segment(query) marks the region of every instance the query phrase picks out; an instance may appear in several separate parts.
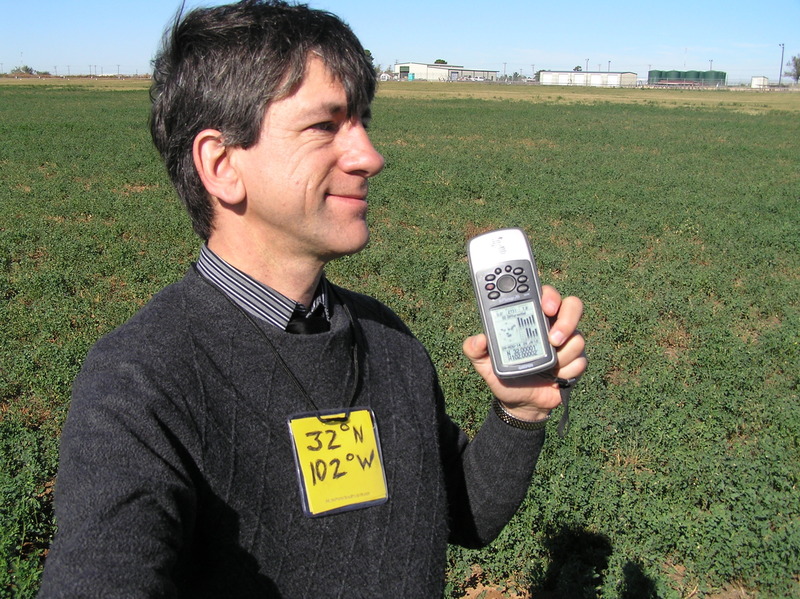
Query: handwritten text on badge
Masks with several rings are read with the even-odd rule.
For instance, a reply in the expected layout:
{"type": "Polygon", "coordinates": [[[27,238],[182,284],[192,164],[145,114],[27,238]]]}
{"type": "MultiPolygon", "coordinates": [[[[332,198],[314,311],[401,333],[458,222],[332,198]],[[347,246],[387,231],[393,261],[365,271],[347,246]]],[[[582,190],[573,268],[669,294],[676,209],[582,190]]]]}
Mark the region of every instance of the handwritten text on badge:
{"type": "Polygon", "coordinates": [[[330,512],[364,507],[385,501],[388,496],[378,437],[371,409],[358,409],[349,413],[323,416],[316,414],[291,418],[289,424],[293,439],[301,490],[304,497],[305,509],[308,515],[315,516],[330,512]]]}

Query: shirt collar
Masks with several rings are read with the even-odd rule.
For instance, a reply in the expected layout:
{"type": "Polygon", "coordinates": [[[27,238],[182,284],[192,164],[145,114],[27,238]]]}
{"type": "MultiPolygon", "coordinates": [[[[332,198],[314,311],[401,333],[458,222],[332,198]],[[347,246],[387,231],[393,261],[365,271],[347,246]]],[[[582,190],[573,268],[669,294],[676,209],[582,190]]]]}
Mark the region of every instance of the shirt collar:
{"type": "Polygon", "coordinates": [[[252,316],[284,330],[295,310],[308,315],[315,313],[322,308],[326,318],[330,319],[329,293],[327,279],[323,273],[310,307],[306,307],[258,281],[225,261],[203,244],[201,248],[196,266],[201,275],[221,289],[235,304],[252,316]]]}

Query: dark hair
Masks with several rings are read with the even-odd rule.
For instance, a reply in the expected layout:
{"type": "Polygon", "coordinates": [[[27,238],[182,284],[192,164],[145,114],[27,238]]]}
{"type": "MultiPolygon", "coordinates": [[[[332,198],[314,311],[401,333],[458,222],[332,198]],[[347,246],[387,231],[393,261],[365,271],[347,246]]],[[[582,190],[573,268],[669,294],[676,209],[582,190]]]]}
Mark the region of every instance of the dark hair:
{"type": "Polygon", "coordinates": [[[188,211],[195,231],[202,238],[208,240],[213,227],[213,207],[195,168],[192,153],[194,137],[205,128],[219,129],[224,145],[247,148],[257,143],[266,109],[271,102],[291,95],[301,84],[310,52],[316,54],[346,90],[348,117],[366,112],[374,96],[377,76],[361,44],[347,25],[334,15],[302,5],[292,5],[279,0],[244,0],[235,4],[193,10],[181,18],[180,11],[172,27],[166,31],[160,50],[154,60],[153,82],[150,93],[152,104],[150,127],[154,143],[165,162],[168,173],[188,211]]]}

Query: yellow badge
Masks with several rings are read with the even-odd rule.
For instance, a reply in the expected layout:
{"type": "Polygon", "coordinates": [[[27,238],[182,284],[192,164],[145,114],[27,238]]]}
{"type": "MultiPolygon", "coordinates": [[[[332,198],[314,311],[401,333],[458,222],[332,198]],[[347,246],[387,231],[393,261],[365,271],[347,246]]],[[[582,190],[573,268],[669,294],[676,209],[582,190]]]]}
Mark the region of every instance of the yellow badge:
{"type": "Polygon", "coordinates": [[[372,411],[367,408],[355,408],[348,412],[337,411],[301,414],[290,417],[288,423],[292,438],[304,512],[311,517],[376,505],[388,501],[388,494],[377,429],[372,411]]]}

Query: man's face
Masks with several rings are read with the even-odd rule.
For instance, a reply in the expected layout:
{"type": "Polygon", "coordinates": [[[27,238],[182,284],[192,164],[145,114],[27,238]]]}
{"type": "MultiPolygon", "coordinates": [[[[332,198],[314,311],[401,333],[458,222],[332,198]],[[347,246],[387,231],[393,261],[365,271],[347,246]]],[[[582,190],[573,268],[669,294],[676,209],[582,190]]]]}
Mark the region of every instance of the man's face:
{"type": "Polygon", "coordinates": [[[308,62],[303,83],[294,94],[271,104],[267,110],[259,139],[254,146],[233,152],[232,160],[237,166],[245,188],[246,204],[244,211],[249,234],[276,258],[287,260],[315,258],[323,262],[359,251],[366,245],[369,235],[366,222],[368,179],[382,171],[384,160],[371,144],[365,129],[366,114],[347,118],[347,99],[343,86],[334,79],[319,58],[312,56],[308,62]]]}

